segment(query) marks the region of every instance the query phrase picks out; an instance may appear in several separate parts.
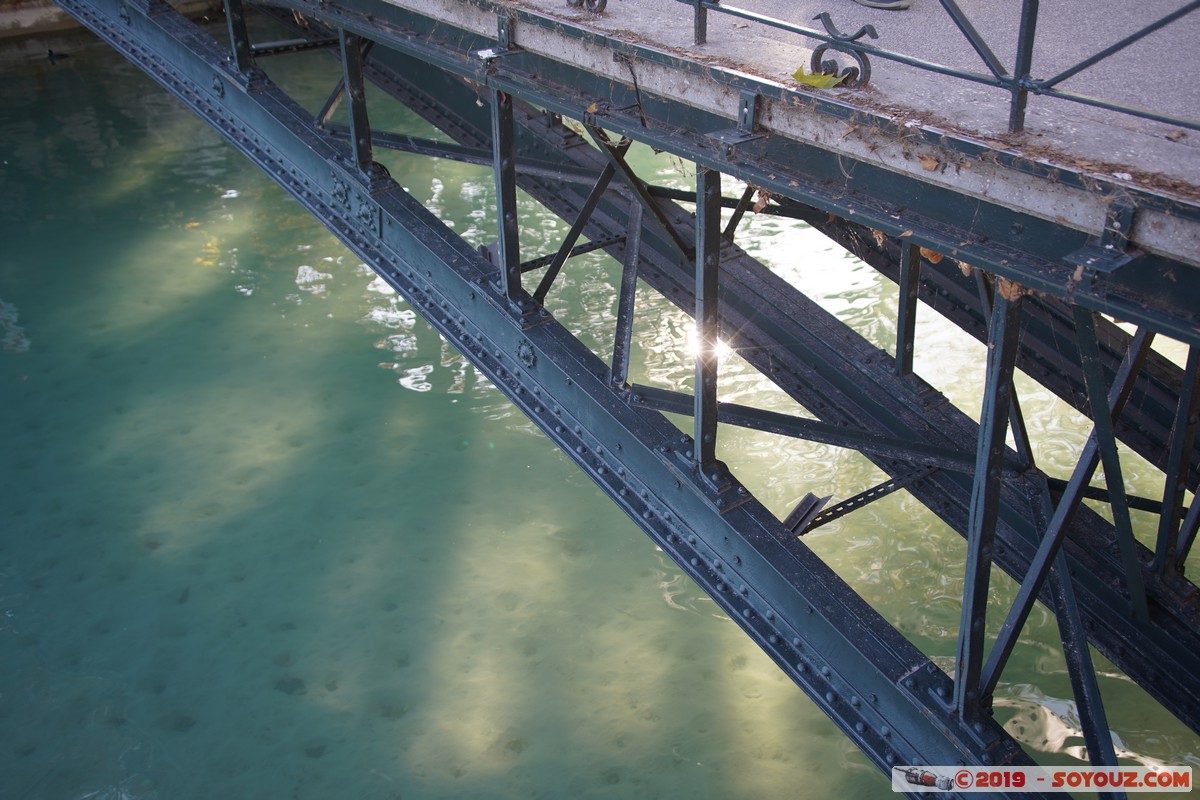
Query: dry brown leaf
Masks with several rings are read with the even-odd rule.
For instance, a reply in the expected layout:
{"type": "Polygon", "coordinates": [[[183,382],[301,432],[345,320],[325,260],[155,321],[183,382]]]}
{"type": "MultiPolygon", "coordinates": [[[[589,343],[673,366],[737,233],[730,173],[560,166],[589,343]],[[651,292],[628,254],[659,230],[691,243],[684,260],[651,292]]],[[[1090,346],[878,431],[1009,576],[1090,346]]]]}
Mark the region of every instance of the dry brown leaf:
{"type": "Polygon", "coordinates": [[[940,166],[940,162],[934,157],[927,155],[920,155],[918,158],[923,168],[928,171],[934,171],[940,166]]]}
{"type": "Polygon", "coordinates": [[[900,238],[912,236],[913,235],[913,231],[911,230],[907,230],[898,235],[900,238]]]}
{"type": "Polygon", "coordinates": [[[884,246],[885,239],[885,235],[882,231],[873,229],[872,233],[877,246],[881,248],[884,246]]]}
{"type": "Polygon", "coordinates": [[[997,290],[1002,297],[1010,302],[1019,299],[1025,292],[1024,287],[1018,283],[1005,278],[999,278],[997,282],[997,290]]]}
{"type": "Polygon", "coordinates": [[[757,198],[752,207],[753,213],[760,213],[768,204],[769,194],[763,190],[759,190],[757,194],[757,198]]]}
{"type": "Polygon", "coordinates": [[[943,259],[943,255],[927,248],[921,247],[920,252],[921,256],[922,256],[933,264],[937,264],[943,259]]]}
{"type": "Polygon", "coordinates": [[[1184,138],[1188,133],[1184,130],[1180,129],[1176,129],[1167,134],[1166,137],[1171,141],[1176,142],[1184,138]]]}
{"type": "Polygon", "coordinates": [[[970,278],[974,271],[974,268],[970,265],[963,261],[959,261],[958,263],[960,270],[964,276],[970,278]]]}

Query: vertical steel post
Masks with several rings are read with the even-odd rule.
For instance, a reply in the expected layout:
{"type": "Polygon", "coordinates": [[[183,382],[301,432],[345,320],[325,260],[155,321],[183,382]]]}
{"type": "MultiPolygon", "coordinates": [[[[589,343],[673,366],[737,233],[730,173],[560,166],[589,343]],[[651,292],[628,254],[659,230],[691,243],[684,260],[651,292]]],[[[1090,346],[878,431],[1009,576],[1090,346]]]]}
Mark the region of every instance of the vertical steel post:
{"type": "Polygon", "coordinates": [[[231,51],[236,69],[240,73],[246,73],[254,67],[250,41],[246,25],[243,5],[241,0],[224,0],[231,51]]]}
{"type": "Polygon", "coordinates": [[[1107,400],[1108,394],[1104,381],[1095,329],[1095,312],[1074,305],[1073,309],[1082,369],[1094,426],[1093,431],[1104,472],[1117,542],[1124,566],[1126,585],[1134,618],[1143,621],[1148,621],[1148,611],[1143,579],[1129,512],[1128,499],[1123,480],[1119,453],[1107,400]]]}
{"type": "Polygon", "coordinates": [[[1200,413],[1200,348],[1194,345],[1190,347],[1171,435],[1171,441],[1165,477],[1163,499],[1156,544],[1155,569],[1160,575],[1169,570],[1178,573],[1181,565],[1176,549],[1181,517],[1181,508],[1186,487],[1186,475],[1188,471],[1200,413]]]}
{"type": "Polygon", "coordinates": [[[490,91],[491,105],[490,109],[494,175],[497,202],[498,232],[497,248],[500,271],[500,286],[506,297],[516,302],[521,296],[521,272],[516,194],[515,140],[512,96],[493,87],[490,91]]]}
{"type": "Polygon", "coordinates": [[[1010,106],[1009,131],[1013,133],[1023,131],[1028,95],[1027,83],[1031,78],[1030,74],[1039,8],[1039,0],[1023,0],[1013,80],[1011,87],[1012,95],[1010,106]]]}
{"type": "Polygon", "coordinates": [[[1008,423],[1013,374],[1020,332],[1020,288],[1013,285],[1016,292],[997,291],[990,326],[985,391],[978,434],[975,471],[968,523],[967,558],[963,594],[962,617],[959,631],[954,689],[956,709],[961,716],[979,702],[987,604],[996,522],[1000,503],[1001,473],[1008,423]]]}
{"type": "Polygon", "coordinates": [[[370,128],[366,107],[365,88],[363,76],[363,38],[340,28],[339,33],[343,71],[343,81],[349,101],[349,122],[351,146],[355,164],[362,171],[368,171],[373,163],[373,151],[370,128]]]}
{"type": "Polygon", "coordinates": [[[697,164],[695,277],[696,323],[698,346],[695,365],[694,425],[694,459],[702,471],[715,460],[717,413],[718,272],[721,237],[720,217],[721,201],[721,174],[697,164]]]}
{"type": "Polygon", "coordinates": [[[906,376],[912,373],[914,356],[915,324],[919,287],[921,264],[920,247],[915,245],[902,245],[900,267],[899,296],[899,308],[896,339],[896,356],[895,367],[897,376],[906,376]]]}
{"type": "Polygon", "coordinates": [[[630,200],[630,213],[626,228],[625,247],[617,314],[610,382],[614,387],[623,388],[627,382],[637,281],[640,258],[643,212],[642,205],[636,197],[630,200]]]}
{"type": "MultiPolygon", "coordinates": [[[[1032,466],[1034,462],[1034,456],[1032,447],[1017,395],[1014,389],[1010,404],[1010,429],[1013,436],[1020,469],[1025,470],[1032,466]]],[[[974,274],[984,318],[990,318],[993,308],[993,301],[994,291],[984,272],[980,270],[975,270],[974,274]]]]}

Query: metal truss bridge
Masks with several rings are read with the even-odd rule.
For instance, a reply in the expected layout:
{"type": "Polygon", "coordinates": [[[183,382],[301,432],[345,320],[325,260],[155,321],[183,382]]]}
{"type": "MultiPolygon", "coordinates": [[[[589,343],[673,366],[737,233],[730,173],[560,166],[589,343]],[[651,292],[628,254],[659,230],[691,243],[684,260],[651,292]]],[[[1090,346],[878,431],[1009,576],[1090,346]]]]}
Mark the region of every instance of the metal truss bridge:
{"type": "MultiPolygon", "coordinates": [[[[1036,601],[1056,615],[1089,757],[1097,765],[1117,763],[1089,644],[1192,730],[1200,733],[1200,604],[1184,567],[1200,526],[1200,453],[1200,207],[1195,193],[1119,183],[961,135],[910,124],[836,96],[787,87],[566,21],[524,5],[478,0],[391,3],[378,0],[225,0],[227,26],[216,34],[180,16],[165,0],[57,0],[62,6],[206,120],[336,234],[474,364],[668,554],[877,765],[1028,765],[1032,759],[991,715],[993,696],[1036,601]],[[967,540],[961,624],[953,670],[943,670],[834,573],[803,540],[805,533],[903,488],[967,540]],[[750,211],[803,219],[898,284],[895,349],[882,351],[737,246],[738,225],[750,211]],[[716,453],[727,426],[743,427],[860,451],[889,478],[858,496],[830,504],[816,485],[786,519],[769,512],[716,453]],[[488,165],[496,177],[495,244],[476,250],[412,198],[375,158],[382,148],[488,165]],[[632,384],[630,343],[639,283],[694,317],[700,341],[693,390],[632,384]],[[935,310],[987,345],[984,401],[978,419],[955,406],[913,370],[918,306],[935,310]],[[602,248],[621,264],[612,353],[589,350],[546,309],[557,278],[577,254],[602,248]],[[1039,469],[1012,377],[1018,368],[1089,418],[1093,427],[1069,480],[1055,480],[1039,469]],[[795,402],[795,414],[718,402],[718,337],[795,402]],[[518,188],[571,224],[555,253],[521,254],[518,188]],[[309,110],[271,78],[271,56],[317,59],[327,74],[328,101],[309,110]],[[625,157],[635,141],[695,164],[695,192],[653,186],[625,157]],[[439,142],[372,127],[372,98],[390,97],[446,134],[439,142]],[[1119,444],[1162,470],[1162,496],[1133,497],[1125,490],[1119,444]],[[1020,586],[1011,608],[987,611],[992,569],[1007,571],[1020,586]],[[285,40],[251,41],[248,13],[294,29],[285,40]],[[1150,348],[1157,335],[1185,344],[1182,366],[1150,348]],[[1156,515],[1154,531],[1135,533],[1131,508],[1156,515]],[[738,196],[722,195],[722,175],[746,187],[738,196]],[[684,433],[667,414],[692,417],[684,433]],[[1102,516],[1082,500],[1105,503],[1102,516]]],[[[1053,94],[1054,85],[1030,80],[1027,69],[1001,85],[1012,94],[1013,129],[1022,125],[1026,93],[1053,94]]],[[[703,14],[723,10],[717,3],[693,3],[698,39],[703,14]]],[[[862,59],[850,36],[823,39],[862,59]]]]}

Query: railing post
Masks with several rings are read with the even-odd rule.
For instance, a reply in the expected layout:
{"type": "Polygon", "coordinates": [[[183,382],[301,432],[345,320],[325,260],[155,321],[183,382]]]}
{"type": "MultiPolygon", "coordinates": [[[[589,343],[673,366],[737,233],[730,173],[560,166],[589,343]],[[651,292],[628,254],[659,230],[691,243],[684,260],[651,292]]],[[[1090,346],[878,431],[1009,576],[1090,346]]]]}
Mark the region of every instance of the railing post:
{"type": "Polygon", "coordinates": [[[1039,0],[1023,0],[1012,88],[1012,99],[1010,105],[1009,131],[1015,133],[1023,130],[1028,96],[1027,84],[1031,79],[1030,73],[1039,8],[1039,0]]]}
{"type": "Polygon", "coordinates": [[[694,43],[698,45],[706,43],[707,35],[707,10],[703,5],[704,0],[692,0],[694,8],[694,43]]]}

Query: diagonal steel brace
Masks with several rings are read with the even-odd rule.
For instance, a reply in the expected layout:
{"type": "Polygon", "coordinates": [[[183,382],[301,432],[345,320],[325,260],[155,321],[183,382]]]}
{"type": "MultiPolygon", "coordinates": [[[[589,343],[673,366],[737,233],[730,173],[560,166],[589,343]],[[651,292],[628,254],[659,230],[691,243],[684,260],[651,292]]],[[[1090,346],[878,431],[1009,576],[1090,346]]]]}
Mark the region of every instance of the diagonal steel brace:
{"type": "Polygon", "coordinates": [[[605,131],[595,125],[587,125],[586,128],[609,162],[622,176],[641,202],[644,208],[656,222],[689,264],[695,258],[695,249],[683,239],[676,228],[666,217],[662,209],[650,194],[646,185],[633,171],[624,158],[624,153],[628,146],[626,142],[613,143],[605,131]]]}

